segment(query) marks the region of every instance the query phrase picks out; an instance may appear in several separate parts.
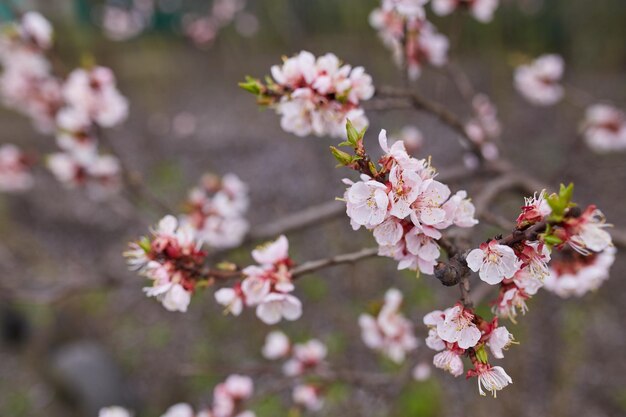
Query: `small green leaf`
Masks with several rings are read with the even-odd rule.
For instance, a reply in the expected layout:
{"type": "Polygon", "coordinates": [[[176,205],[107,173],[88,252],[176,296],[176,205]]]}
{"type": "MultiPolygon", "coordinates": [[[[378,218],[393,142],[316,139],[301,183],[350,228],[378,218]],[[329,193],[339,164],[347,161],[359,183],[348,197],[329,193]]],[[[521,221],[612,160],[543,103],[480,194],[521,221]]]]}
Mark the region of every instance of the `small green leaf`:
{"type": "Polygon", "coordinates": [[[352,123],[349,119],[347,119],[346,126],[347,138],[347,142],[351,145],[355,147],[357,146],[362,137],[359,133],[354,127],[352,123]]]}
{"type": "Polygon", "coordinates": [[[477,349],[475,350],[477,359],[482,363],[486,364],[487,362],[488,364],[488,357],[487,353],[484,348],[484,345],[482,345],[477,349]]]}
{"type": "Polygon", "coordinates": [[[552,235],[543,235],[543,237],[542,237],[544,242],[549,245],[559,245],[563,243],[563,242],[561,239],[556,236],[552,235]]]}
{"type": "Polygon", "coordinates": [[[348,165],[353,162],[353,156],[336,148],[332,146],[330,146],[330,150],[333,155],[338,162],[339,162],[340,166],[343,166],[348,165]]]}
{"type": "Polygon", "coordinates": [[[150,239],[144,236],[138,241],[138,245],[147,253],[150,252],[151,248],[151,244],[150,239]]]}
{"type": "Polygon", "coordinates": [[[245,82],[242,82],[238,83],[239,87],[255,95],[260,95],[262,91],[262,87],[263,87],[260,81],[249,76],[246,76],[245,82]]]}

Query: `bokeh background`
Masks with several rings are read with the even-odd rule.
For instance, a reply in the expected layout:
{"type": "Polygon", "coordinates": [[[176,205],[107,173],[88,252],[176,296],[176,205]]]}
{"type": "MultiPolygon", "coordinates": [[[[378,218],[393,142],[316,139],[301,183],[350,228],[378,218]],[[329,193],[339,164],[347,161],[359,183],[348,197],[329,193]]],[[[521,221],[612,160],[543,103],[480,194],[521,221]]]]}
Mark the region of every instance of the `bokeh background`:
{"type": "MultiPolygon", "coordinates": [[[[140,416],[158,416],[171,404],[184,400],[198,406],[210,401],[212,387],[229,373],[268,369],[255,375],[258,390],[270,387],[280,365],[264,362],[259,351],[268,329],[249,311],[239,318],[224,316],[208,290],[195,296],[188,314],[170,313],[141,294],[142,279],[126,269],[120,252],[163,214],[147,206],[138,218],[123,201],[92,202],[79,191],[66,191],[42,169],[34,191],[18,196],[0,195],[0,293],[3,344],[0,348],[0,416],[95,416],[100,405],[129,405],[140,416]],[[50,304],[56,287],[85,284],[94,287],[50,304]],[[19,298],[10,289],[21,288],[19,298]]],[[[236,86],[245,75],[263,76],[283,56],[305,49],[317,54],[333,52],[352,65],[364,65],[377,85],[401,85],[401,76],[366,19],[377,0],[250,0],[246,9],[259,20],[255,36],[243,36],[232,26],[224,29],[210,48],[197,48],[180,34],[181,9],[206,10],[211,1],[159,0],[153,27],[133,39],[115,43],[94,22],[101,1],[12,1],[23,10],[37,9],[50,18],[56,27],[56,49],[71,69],[88,53],[116,72],[120,89],[131,101],[131,116],[123,126],[107,132],[107,142],[118,150],[126,164],[141,172],[156,194],[176,208],[203,172],[235,173],[251,186],[250,223],[256,226],[341,195],[343,171],[335,169],[326,138],[296,138],[282,131],[273,111],[259,111],[251,97],[236,86]]],[[[576,198],[581,204],[596,203],[617,227],[626,228],[626,159],[623,154],[596,155],[580,144],[579,127],[587,100],[604,99],[624,108],[626,101],[626,3],[622,0],[581,1],[563,0],[503,0],[492,24],[483,25],[465,16],[432,19],[442,33],[451,34],[453,24],[462,26],[450,57],[468,73],[477,90],[488,94],[498,107],[503,133],[503,154],[552,186],[571,180],[576,183],[576,198]],[[576,88],[570,99],[550,108],[531,108],[512,88],[512,69],[525,59],[547,52],[561,53],[567,62],[566,84],[576,88]]],[[[479,396],[474,382],[435,371],[430,381],[409,383],[401,392],[371,392],[339,383],[329,386],[327,408],[320,415],[335,416],[613,416],[626,415],[626,290],[624,257],[619,253],[610,279],[600,290],[581,299],[563,300],[541,291],[517,325],[506,324],[521,343],[511,348],[502,363],[515,382],[494,400],[479,396]]],[[[417,324],[417,335],[426,336],[420,320],[425,312],[450,305],[458,295],[456,289],[445,289],[434,278],[395,271],[395,261],[374,258],[355,265],[324,270],[297,283],[305,307],[303,319],[280,327],[296,340],[318,337],[328,344],[330,362],[344,368],[392,371],[396,368],[362,345],[356,318],[391,285],[402,289],[407,297],[405,311],[417,324]]],[[[461,165],[461,152],[451,131],[426,115],[405,111],[370,113],[371,126],[367,141],[373,148],[379,128],[396,131],[406,124],[418,125],[427,140],[420,156],[432,155],[434,165],[442,170],[461,165]]],[[[293,259],[303,261],[373,245],[367,232],[352,232],[345,217],[289,235],[293,259]]],[[[54,139],[36,134],[26,119],[2,108],[0,112],[0,140],[43,152],[54,149],[54,139]]],[[[428,69],[413,87],[463,115],[470,110],[442,72],[428,69]]],[[[269,393],[251,404],[259,417],[288,416],[289,390],[269,393]]],[[[513,218],[523,200],[516,194],[501,195],[494,210],[513,218]]],[[[232,261],[248,263],[250,246],[229,253],[232,261]]],[[[451,188],[477,193],[482,186],[458,180],[451,188]]],[[[476,243],[500,230],[482,226],[474,237],[476,243]]],[[[421,346],[415,356],[428,360],[433,353],[421,346]]],[[[0,11],[5,19],[10,13],[3,0],[0,11]]]]}

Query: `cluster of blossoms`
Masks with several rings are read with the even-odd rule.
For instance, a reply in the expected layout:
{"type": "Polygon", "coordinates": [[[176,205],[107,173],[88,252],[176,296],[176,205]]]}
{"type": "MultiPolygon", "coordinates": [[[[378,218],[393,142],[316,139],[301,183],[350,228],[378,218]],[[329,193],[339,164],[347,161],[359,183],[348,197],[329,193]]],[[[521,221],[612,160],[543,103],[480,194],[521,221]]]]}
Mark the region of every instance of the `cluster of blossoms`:
{"type": "Polygon", "coordinates": [[[370,348],[380,352],[393,361],[397,363],[402,363],[405,359],[407,353],[410,352],[418,347],[418,341],[414,334],[412,323],[401,313],[400,309],[403,297],[399,290],[392,288],[386,292],[383,306],[376,317],[368,314],[360,314],[359,321],[363,342],[370,348]]]}
{"type": "Polygon", "coordinates": [[[579,297],[600,287],[609,277],[609,270],[614,262],[616,249],[613,247],[609,247],[598,253],[592,253],[586,256],[574,251],[564,252],[562,259],[556,259],[551,262],[550,267],[550,271],[544,282],[545,289],[556,294],[561,297],[566,298],[573,296],[579,297]]]}
{"type": "Polygon", "coordinates": [[[214,248],[221,249],[236,247],[242,242],[249,228],[249,224],[244,217],[249,205],[248,188],[235,174],[226,174],[221,179],[215,175],[207,174],[201,178],[200,184],[189,192],[187,204],[187,213],[181,217],[181,223],[190,225],[195,231],[196,237],[214,248]]]}
{"type": "Polygon", "coordinates": [[[341,62],[334,54],[330,53],[317,58],[309,52],[303,51],[293,57],[285,58],[282,65],[276,65],[271,68],[272,79],[267,78],[267,86],[257,80],[249,77],[245,83],[240,83],[241,87],[257,95],[259,104],[268,105],[274,108],[281,117],[281,129],[299,136],[308,135],[342,137],[347,119],[360,128],[368,126],[368,121],[360,102],[370,99],[374,93],[372,78],[365,72],[363,67],[352,67],[341,62]]]}
{"type": "MultiPolygon", "coordinates": [[[[501,126],[497,116],[497,109],[486,94],[476,94],[472,100],[472,107],[474,115],[465,125],[465,130],[467,137],[475,143],[480,149],[482,156],[487,160],[496,160],[499,156],[499,151],[494,141],[500,137],[501,131],[501,126]]],[[[466,166],[476,167],[479,162],[473,154],[468,153],[465,157],[466,166]]]]}
{"type": "MultiPolygon", "coordinates": [[[[372,162],[365,168],[370,175],[362,174],[360,181],[343,180],[348,186],[344,196],[347,214],[355,231],[361,227],[371,230],[379,246],[379,255],[393,258],[399,262],[398,269],[418,270],[427,274],[433,274],[440,252],[437,240],[442,237],[441,231],[453,225],[466,228],[474,226],[478,222],[474,217],[475,209],[464,190],[452,195],[449,187],[435,179],[436,173],[428,161],[414,158],[409,156],[402,141],[397,141],[390,148],[387,143],[386,131],[382,130],[379,136],[379,143],[384,152],[379,162],[381,170],[376,170],[372,162]]],[[[355,147],[357,155],[353,157],[334,149],[335,155],[339,161],[352,168],[362,168],[365,155],[362,145],[362,133],[350,145],[355,147]]],[[[355,136],[349,132],[348,137],[355,136]]]]}
{"type": "Polygon", "coordinates": [[[304,343],[298,344],[292,344],[287,336],[283,333],[279,331],[272,331],[267,336],[262,351],[263,356],[267,359],[271,360],[286,359],[283,365],[283,375],[298,379],[292,391],[292,399],[296,405],[300,406],[309,411],[318,411],[324,406],[324,400],[322,396],[322,387],[316,384],[301,380],[308,375],[313,374],[324,367],[324,363],[327,353],[327,348],[322,342],[316,339],[312,339],[304,343]]]}
{"type": "Polygon", "coordinates": [[[467,9],[472,16],[477,20],[484,23],[490,22],[493,18],[494,13],[498,6],[500,0],[432,0],[432,9],[434,13],[440,16],[448,15],[459,9],[467,9]]]}
{"type": "Polygon", "coordinates": [[[293,263],[288,254],[289,245],[286,236],[280,236],[277,240],[252,250],[252,256],[258,264],[246,267],[241,271],[244,276],[243,281],[237,283],[232,287],[219,289],[215,294],[215,298],[218,303],[225,306],[228,311],[237,317],[242,312],[244,305],[250,307],[256,307],[256,316],[267,324],[275,324],[284,319],[292,321],[300,318],[302,311],[302,305],[299,299],[291,294],[295,288],[293,281],[291,270],[293,263]]]}
{"type": "Polygon", "coordinates": [[[516,68],[514,76],[514,84],[519,93],[532,104],[540,106],[549,106],[555,104],[561,100],[564,94],[564,89],[560,82],[562,78],[564,70],[564,61],[560,56],[553,54],[547,54],[539,57],[529,64],[522,65],[516,68]]]}
{"type": "Polygon", "coordinates": [[[179,221],[174,217],[169,215],[160,220],[157,226],[153,228],[151,237],[143,237],[140,241],[131,243],[129,250],[124,253],[130,268],[134,270],[138,270],[140,274],[153,281],[152,286],[143,289],[149,297],[156,297],[168,311],[175,311],[186,312],[194,292],[199,281],[206,278],[201,269],[207,254],[201,250],[202,243],[196,239],[193,228],[187,225],[179,226],[179,221]]]}
{"type": "Polygon", "coordinates": [[[447,61],[447,54],[449,47],[449,41],[444,35],[440,34],[432,24],[426,20],[423,5],[428,0],[382,0],[380,7],[373,10],[370,15],[369,20],[372,27],[378,31],[379,36],[387,48],[391,50],[395,61],[400,67],[405,66],[410,79],[414,80],[418,78],[424,65],[443,66],[447,61]]]}
{"type": "Polygon", "coordinates": [[[41,15],[35,12],[27,12],[22,16],[20,21],[3,25],[0,37],[0,63],[3,70],[0,79],[0,91],[4,105],[28,116],[40,132],[47,133],[53,132],[55,127],[55,114],[62,105],[62,82],[51,74],[51,65],[44,53],[52,46],[53,31],[49,22],[41,15]]]}
{"type": "Polygon", "coordinates": [[[582,128],[585,141],[592,150],[603,153],[614,151],[621,151],[626,150],[626,114],[621,110],[609,105],[603,104],[596,104],[587,108],[582,128]]]}
{"type": "MultiPolygon", "coordinates": [[[[233,374],[228,377],[225,381],[217,385],[214,389],[212,406],[197,412],[187,403],[180,403],[172,406],[160,417],[255,417],[255,413],[249,410],[243,410],[243,403],[251,397],[253,393],[254,387],[252,379],[246,376],[233,374]]],[[[112,406],[100,410],[98,417],[132,417],[132,413],[122,407],[112,406]]]]}
{"type": "MultiPolygon", "coordinates": [[[[608,226],[601,212],[593,204],[582,212],[570,202],[573,187],[561,187],[560,193],[547,197],[544,191],[527,200],[517,220],[517,234],[521,238],[492,240],[471,251],[466,258],[469,268],[479,273],[480,279],[492,285],[500,284],[499,296],[494,305],[494,312],[499,316],[514,319],[519,309],[523,314],[527,309],[526,301],[542,287],[551,273],[548,264],[551,258],[551,247],[562,251],[575,251],[578,255],[566,257],[559,265],[552,281],[558,276],[582,270],[580,258],[590,256],[589,265],[598,262],[598,269],[590,271],[589,275],[582,274],[583,279],[576,280],[581,284],[581,293],[598,286],[603,280],[612,261],[613,252],[610,234],[604,229],[608,226]],[[524,231],[534,227],[540,227],[532,238],[526,238],[524,231]]],[[[571,280],[563,283],[569,285],[571,280]]]]}
{"type": "Polygon", "coordinates": [[[0,41],[0,61],[4,70],[0,79],[0,93],[6,105],[29,116],[39,130],[45,133],[56,133],[57,143],[63,152],[53,154],[48,160],[48,166],[59,181],[70,186],[87,185],[95,197],[117,190],[120,184],[120,168],[117,159],[111,156],[103,156],[98,153],[96,133],[98,127],[112,127],[124,121],[128,114],[128,102],[117,89],[115,77],[109,68],[99,67],[74,69],[64,81],[53,74],[50,63],[45,54],[52,45],[52,28],[47,20],[37,12],[29,12],[23,15],[19,23],[12,23],[4,31],[0,41]]]}
{"type": "Polygon", "coordinates": [[[34,180],[30,169],[32,164],[31,158],[14,145],[10,144],[0,145],[0,192],[18,192],[30,189],[33,185],[34,180]]]}
{"type": "Polygon", "coordinates": [[[467,372],[467,377],[477,377],[480,395],[485,395],[483,388],[496,396],[496,392],[511,384],[512,380],[501,366],[493,366],[489,363],[486,348],[490,350],[493,356],[499,359],[503,358],[503,351],[515,340],[506,327],[498,326],[498,318],[490,322],[486,321],[476,314],[469,308],[458,304],[443,311],[435,310],[424,317],[424,323],[430,330],[425,344],[430,348],[439,352],[434,356],[433,363],[435,367],[442,369],[457,377],[464,373],[463,355],[469,357],[474,367],[467,372]]]}

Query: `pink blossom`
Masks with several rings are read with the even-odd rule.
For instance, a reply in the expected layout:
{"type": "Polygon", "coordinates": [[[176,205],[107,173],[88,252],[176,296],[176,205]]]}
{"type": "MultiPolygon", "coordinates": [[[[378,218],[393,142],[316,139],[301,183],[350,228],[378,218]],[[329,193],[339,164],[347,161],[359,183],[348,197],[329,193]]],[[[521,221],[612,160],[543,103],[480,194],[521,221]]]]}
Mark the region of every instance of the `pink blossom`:
{"type": "Polygon", "coordinates": [[[400,311],[400,307],[402,302],[402,294],[396,289],[391,288],[385,293],[385,302],[377,317],[373,317],[367,314],[363,314],[359,317],[359,321],[363,342],[370,348],[380,352],[392,360],[397,363],[403,362],[407,353],[417,348],[418,342],[414,335],[413,327],[410,321],[405,318],[400,311]]]}
{"type": "Polygon", "coordinates": [[[525,314],[528,309],[525,301],[530,297],[523,290],[513,285],[514,286],[508,286],[501,289],[498,299],[492,309],[495,314],[500,317],[506,317],[515,323],[515,319],[517,316],[519,309],[522,314],[525,314]]]}
{"type": "Polygon", "coordinates": [[[566,228],[568,236],[567,242],[570,247],[584,255],[594,252],[600,252],[612,245],[612,239],[610,234],[604,229],[612,225],[607,224],[603,213],[592,204],[583,213],[580,217],[568,220],[566,224],[566,228]]]}
{"type": "Polygon", "coordinates": [[[407,170],[402,170],[398,164],[391,169],[389,176],[391,186],[391,190],[389,194],[390,206],[391,204],[390,214],[400,219],[404,219],[412,213],[412,205],[415,201],[420,193],[420,188],[422,180],[417,173],[407,170]]]}
{"type": "Polygon", "coordinates": [[[285,357],[287,356],[290,350],[291,346],[290,342],[288,338],[283,332],[279,331],[272,331],[266,336],[265,343],[262,350],[263,356],[267,359],[273,360],[285,357]]]}
{"type": "Polygon", "coordinates": [[[289,258],[288,252],[289,246],[287,238],[282,234],[277,240],[258,247],[252,251],[252,256],[255,260],[257,262],[262,265],[272,265],[284,262],[289,258]]]}
{"type": "Polygon", "coordinates": [[[292,351],[292,358],[285,362],[283,369],[284,374],[291,377],[301,375],[307,371],[315,368],[321,365],[327,354],[327,348],[322,342],[316,339],[312,339],[304,343],[294,345],[292,351]]]}
{"type": "Polygon", "coordinates": [[[453,351],[449,350],[444,350],[434,356],[433,361],[433,365],[438,368],[444,370],[457,377],[463,374],[464,368],[462,360],[459,354],[453,351]]]}
{"type": "Polygon", "coordinates": [[[276,324],[283,318],[290,321],[297,320],[302,314],[302,305],[299,299],[289,294],[277,293],[270,293],[258,306],[256,310],[257,317],[267,324],[276,324]]]}
{"type": "Polygon", "coordinates": [[[320,395],[319,389],[312,385],[307,384],[305,385],[298,385],[293,389],[292,396],[294,403],[303,407],[309,411],[315,412],[319,411],[323,408],[324,404],[324,400],[320,395]]]}
{"type": "Polygon", "coordinates": [[[463,7],[467,7],[474,18],[480,22],[487,23],[493,19],[493,15],[498,6],[499,0],[432,0],[432,8],[435,14],[442,16],[448,15],[457,9],[463,7]]]}
{"type": "Polygon", "coordinates": [[[488,243],[481,244],[479,248],[473,250],[467,255],[466,259],[468,267],[475,272],[478,272],[481,279],[489,284],[494,285],[500,283],[503,279],[512,277],[519,270],[519,261],[513,250],[507,246],[498,244],[497,240],[493,240],[488,243]]]}
{"type": "Polygon", "coordinates": [[[222,288],[215,292],[214,296],[218,304],[225,306],[227,311],[235,316],[239,316],[243,310],[244,302],[243,292],[239,286],[234,288],[222,288]]]}
{"type": "Polygon", "coordinates": [[[545,282],[545,289],[563,298],[568,298],[572,296],[580,297],[588,292],[596,290],[609,278],[609,270],[614,262],[616,250],[614,247],[608,247],[600,253],[583,256],[575,254],[571,258],[553,261],[550,269],[550,273],[545,282]]]}
{"type": "Polygon", "coordinates": [[[512,379],[505,371],[502,367],[498,366],[494,367],[488,364],[477,364],[476,369],[468,371],[468,376],[476,376],[478,379],[479,394],[483,396],[486,395],[482,388],[492,393],[495,399],[497,391],[501,390],[512,383],[512,379]]]}
{"type": "Polygon", "coordinates": [[[453,224],[460,227],[467,228],[472,227],[478,223],[478,221],[475,217],[475,207],[467,197],[467,191],[461,190],[455,194],[445,203],[441,206],[445,213],[445,220],[443,225],[453,224]]]}
{"type": "Polygon", "coordinates": [[[424,381],[430,378],[431,374],[431,367],[428,363],[422,362],[418,364],[417,364],[413,370],[412,372],[412,376],[414,380],[419,381],[424,381]]]}
{"type": "Polygon", "coordinates": [[[517,219],[517,223],[518,227],[523,227],[542,221],[551,214],[552,210],[546,200],[546,193],[543,189],[539,194],[535,193],[533,197],[525,198],[525,203],[522,208],[522,212],[517,219]]]}
{"type": "Polygon", "coordinates": [[[490,349],[495,358],[502,359],[504,356],[502,351],[507,349],[514,341],[513,335],[504,327],[498,327],[492,331],[487,342],[487,345],[490,349]]]}
{"type": "Polygon", "coordinates": [[[179,403],[169,407],[167,411],[160,417],[194,417],[195,415],[193,409],[189,404],[183,403],[179,403]]]}
{"type": "Polygon", "coordinates": [[[34,180],[30,170],[29,158],[17,147],[11,144],[5,144],[0,146],[0,192],[21,192],[29,189],[34,185],[34,180]]]}
{"type": "Polygon", "coordinates": [[[415,225],[419,225],[423,224],[431,226],[444,222],[446,219],[446,210],[442,207],[451,194],[450,189],[444,184],[435,180],[428,180],[423,183],[419,194],[412,206],[414,211],[411,214],[411,219],[415,225]]]}
{"type": "Polygon", "coordinates": [[[351,185],[346,192],[345,196],[347,204],[347,213],[350,218],[355,224],[370,227],[375,226],[383,222],[387,213],[387,209],[390,203],[386,191],[386,187],[382,184],[373,180],[355,182],[351,185]]]}
{"type": "Polygon", "coordinates": [[[446,310],[444,321],[437,324],[437,332],[439,336],[443,340],[450,343],[457,343],[460,348],[465,349],[475,346],[481,337],[481,332],[473,322],[474,314],[458,305],[447,311],[446,310]]]}
{"type": "Polygon", "coordinates": [[[626,116],[623,111],[610,105],[604,104],[596,104],[587,108],[582,126],[583,133],[585,141],[590,148],[596,152],[603,153],[626,150],[626,116]]]}
{"type": "Polygon", "coordinates": [[[65,82],[63,89],[63,95],[68,104],[75,107],[83,109],[95,122],[104,127],[111,127],[120,123],[125,120],[128,114],[128,103],[126,98],[121,95],[116,86],[116,81],[113,73],[109,68],[101,67],[96,67],[90,70],[78,69],[72,71],[65,82]]]}
{"type": "Polygon", "coordinates": [[[518,67],[515,72],[515,87],[527,100],[533,104],[541,106],[547,106],[552,105],[560,101],[564,94],[564,90],[560,83],[564,70],[564,63],[562,57],[552,54],[550,55],[542,55],[529,64],[518,67]]]}
{"type": "Polygon", "coordinates": [[[99,410],[98,417],[132,417],[132,415],[129,411],[124,408],[117,406],[109,406],[111,407],[106,407],[99,410]]]}
{"type": "Polygon", "coordinates": [[[52,43],[53,28],[46,18],[37,12],[30,11],[23,14],[21,21],[21,32],[22,37],[31,41],[42,49],[49,49],[52,43]]]}

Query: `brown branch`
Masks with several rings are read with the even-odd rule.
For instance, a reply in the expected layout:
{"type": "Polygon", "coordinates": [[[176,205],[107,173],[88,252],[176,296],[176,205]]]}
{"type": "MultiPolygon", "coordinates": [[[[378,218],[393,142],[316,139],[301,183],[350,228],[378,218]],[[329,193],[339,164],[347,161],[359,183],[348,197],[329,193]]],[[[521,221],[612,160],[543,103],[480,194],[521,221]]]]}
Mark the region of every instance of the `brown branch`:
{"type": "Polygon", "coordinates": [[[312,273],[318,270],[332,266],[344,264],[352,264],[357,262],[360,260],[376,256],[378,253],[378,248],[366,248],[356,252],[338,255],[323,259],[306,262],[295,267],[292,271],[292,275],[295,279],[300,276],[312,273]]]}
{"type": "Polygon", "coordinates": [[[472,152],[482,161],[484,160],[479,146],[471,140],[465,129],[465,125],[462,120],[443,105],[437,102],[428,99],[416,93],[396,88],[383,86],[378,89],[376,93],[379,97],[386,98],[405,98],[415,109],[429,113],[437,118],[444,124],[448,126],[458,134],[460,144],[466,149],[472,152]]]}

